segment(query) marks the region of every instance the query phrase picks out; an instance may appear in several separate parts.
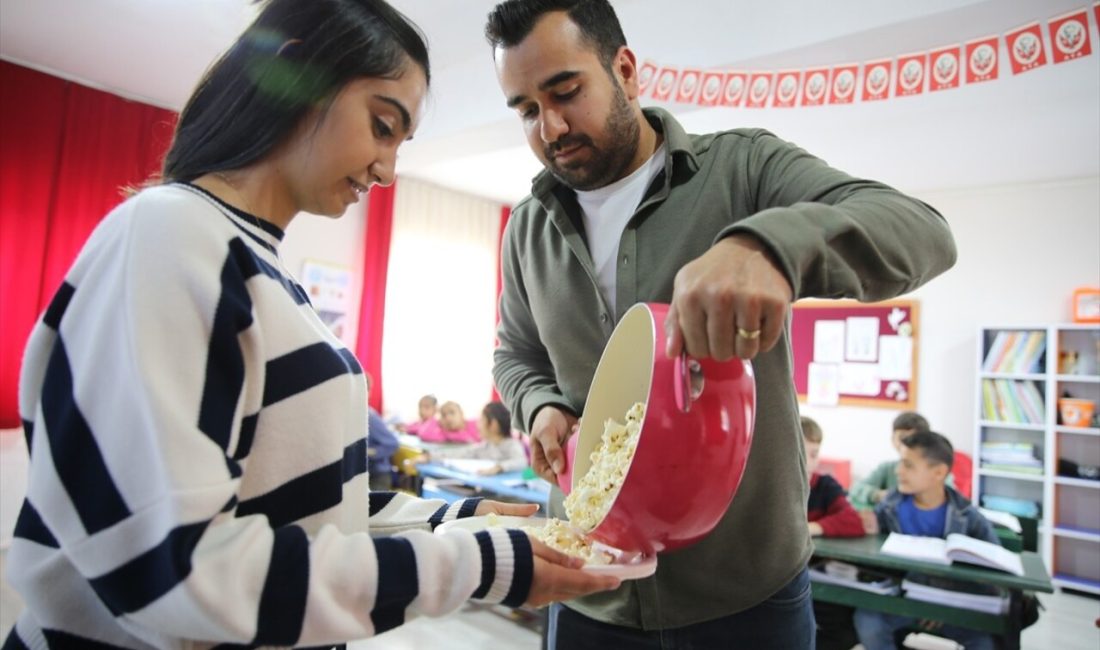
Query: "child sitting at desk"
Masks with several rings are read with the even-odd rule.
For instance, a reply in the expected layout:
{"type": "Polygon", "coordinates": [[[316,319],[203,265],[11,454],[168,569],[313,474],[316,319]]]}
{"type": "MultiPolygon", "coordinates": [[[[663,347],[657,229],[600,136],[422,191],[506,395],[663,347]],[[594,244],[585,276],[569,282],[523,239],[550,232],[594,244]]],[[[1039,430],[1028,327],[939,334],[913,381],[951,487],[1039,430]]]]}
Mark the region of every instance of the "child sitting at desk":
{"type": "Polygon", "coordinates": [[[418,420],[398,427],[398,430],[411,435],[420,435],[422,430],[429,428],[438,428],[438,421],[436,418],[438,401],[436,397],[430,393],[421,397],[418,403],[418,420]]]}
{"type": "MultiPolygon", "coordinates": [[[[901,440],[901,459],[896,468],[897,488],[888,492],[875,509],[871,532],[898,532],[903,534],[946,538],[947,534],[958,533],[996,544],[999,540],[992,526],[971,503],[946,483],[953,462],[954,450],[947,438],[932,431],[919,431],[901,440]]],[[[856,609],[854,620],[860,641],[866,650],[895,649],[894,632],[920,623],[916,618],[873,611],[856,609]]],[[[924,629],[962,644],[969,650],[993,650],[993,639],[989,634],[946,624],[935,628],[925,625],[924,629]]],[[[920,576],[910,576],[915,581],[920,581],[920,576]]]]}
{"type": "MultiPolygon", "coordinates": [[[[843,488],[832,476],[816,473],[823,436],[822,429],[813,419],[802,415],[801,423],[808,481],[810,489],[807,510],[808,525],[811,536],[840,537],[858,537],[864,535],[864,527],[859,515],[847,500],[843,488]]],[[[815,601],[813,605],[816,628],[816,650],[848,650],[858,643],[853,621],[853,607],[838,604],[815,601]]]]}
{"type": "Polygon", "coordinates": [[[440,459],[480,459],[496,461],[495,465],[479,471],[480,474],[492,474],[521,470],[528,465],[526,453],[521,442],[511,435],[511,417],[506,407],[500,402],[493,401],[485,406],[477,423],[483,440],[481,443],[452,449],[445,449],[426,452],[417,458],[417,462],[427,462],[440,459]]]}
{"type": "Polygon", "coordinates": [[[864,527],[859,515],[847,500],[842,486],[830,475],[816,473],[823,436],[820,426],[810,418],[803,415],[801,422],[806,463],[806,469],[810,491],[807,511],[809,532],[813,536],[840,537],[860,537],[865,534],[864,527]]]}
{"type": "MultiPolygon", "coordinates": [[[[898,459],[881,462],[870,475],[852,485],[849,496],[856,507],[870,508],[881,501],[886,494],[897,486],[896,470],[898,459]]],[[[900,456],[902,448],[901,440],[907,436],[920,431],[929,431],[930,427],[928,420],[917,412],[903,412],[894,419],[892,427],[892,444],[900,456]]]]}
{"type": "Polygon", "coordinates": [[[453,401],[447,401],[439,409],[439,418],[438,422],[428,424],[420,428],[418,435],[422,441],[437,443],[473,443],[480,442],[481,438],[476,421],[467,421],[459,404],[453,401]]]}

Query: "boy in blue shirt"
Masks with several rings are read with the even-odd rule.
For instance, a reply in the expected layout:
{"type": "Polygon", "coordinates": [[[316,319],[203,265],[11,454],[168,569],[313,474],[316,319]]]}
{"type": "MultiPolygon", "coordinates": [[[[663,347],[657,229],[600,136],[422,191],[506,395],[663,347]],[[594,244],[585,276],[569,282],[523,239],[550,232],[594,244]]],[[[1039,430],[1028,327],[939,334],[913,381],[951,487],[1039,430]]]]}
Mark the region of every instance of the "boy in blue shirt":
{"type": "MultiPolygon", "coordinates": [[[[878,530],[914,535],[944,538],[950,533],[959,533],[999,545],[999,541],[992,526],[969,501],[946,483],[953,462],[954,450],[947,438],[932,431],[919,431],[901,440],[900,459],[896,469],[898,485],[885,496],[875,509],[878,530]]],[[[917,618],[858,609],[853,617],[860,641],[867,650],[895,649],[894,631],[918,625],[929,632],[957,641],[969,650],[992,650],[994,646],[990,634],[949,625],[934,627],[922,624],[917,618]]]]}

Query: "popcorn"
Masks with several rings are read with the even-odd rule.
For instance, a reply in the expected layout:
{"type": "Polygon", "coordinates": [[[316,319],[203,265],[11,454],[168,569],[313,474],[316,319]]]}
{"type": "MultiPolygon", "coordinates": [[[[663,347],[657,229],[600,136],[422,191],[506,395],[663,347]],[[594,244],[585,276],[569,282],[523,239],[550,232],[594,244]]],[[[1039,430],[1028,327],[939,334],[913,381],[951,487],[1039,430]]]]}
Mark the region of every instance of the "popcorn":
{"type": "Polygon", "coordinates": [[[625,425],[610,419],[606,420],[601,440],[590,456],[591,466],[564,501],[565,510],[574,527],[588,534],[603,520],[614,501],[622,484],[638,443],[646,405],[636,402],[627,412],[625,425]]]}
{"type": "Polygon", "coordinates": [[[606,565],[611,563],[615,557],[610,553],[598,548],[580,532],[565,522],[555,518],[550,518],[544,526],[523,527],[522,530],[530,534],[547,545],[570,556],[582,559],[587,564],[606,565]]]}

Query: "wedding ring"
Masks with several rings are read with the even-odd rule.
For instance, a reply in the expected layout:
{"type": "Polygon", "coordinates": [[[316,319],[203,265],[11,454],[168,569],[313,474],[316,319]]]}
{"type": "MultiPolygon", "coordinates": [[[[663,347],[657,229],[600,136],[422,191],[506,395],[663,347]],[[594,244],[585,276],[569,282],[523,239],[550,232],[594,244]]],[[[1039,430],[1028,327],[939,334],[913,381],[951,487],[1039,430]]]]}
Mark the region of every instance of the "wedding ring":
{"type": "Polygon", "coordinates": [[[748,330],[738,327],[737,332],[738,336],[747,340],[754,340],[758,338],[762,331],[758,329],[754,330],[748,330]]]}

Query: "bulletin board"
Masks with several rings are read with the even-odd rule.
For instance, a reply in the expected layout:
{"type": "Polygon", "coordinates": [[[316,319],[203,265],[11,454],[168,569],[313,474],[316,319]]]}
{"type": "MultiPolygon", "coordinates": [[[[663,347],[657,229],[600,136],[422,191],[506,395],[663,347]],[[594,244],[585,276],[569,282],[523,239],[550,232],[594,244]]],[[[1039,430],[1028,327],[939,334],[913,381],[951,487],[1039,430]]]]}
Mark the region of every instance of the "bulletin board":
{"type": "Polygon", "coordinates": [[[816,405],[854,405],[913,411],[916,404],[919,331],[919,308],[916,300],[894,300],[875,303],[864,303],[848,300],[803,300],[792,305],[791,338],[794,366],[794,381],[800,401],[816,405]]]}

